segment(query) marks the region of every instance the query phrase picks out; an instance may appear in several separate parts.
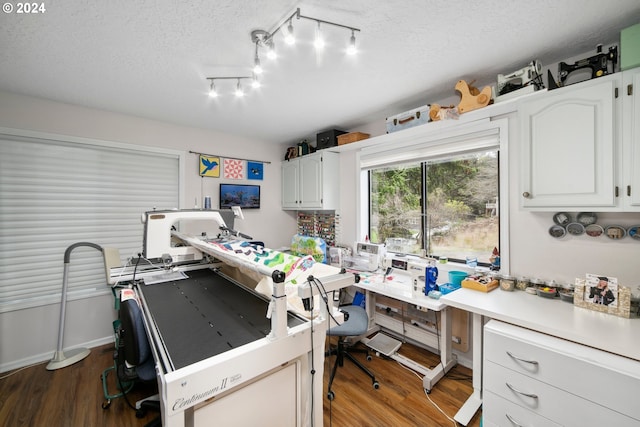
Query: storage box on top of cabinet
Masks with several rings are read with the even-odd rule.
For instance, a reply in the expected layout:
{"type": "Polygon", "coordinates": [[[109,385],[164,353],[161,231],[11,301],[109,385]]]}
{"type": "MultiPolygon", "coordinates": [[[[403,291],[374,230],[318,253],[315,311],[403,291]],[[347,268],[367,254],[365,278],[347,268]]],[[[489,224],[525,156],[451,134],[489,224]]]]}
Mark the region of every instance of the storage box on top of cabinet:
{"type": "Polygon", "coordinates": [[[339,146],[355,142],[362,140],[367,139],[371,136],[370,135],[365,133],[359,132],[351,132],[351,133],[340,135],[337,137],[338,143],[339,146]]]}
{"type": "Polygon", "coordinates": [[[430,105],[426,105],[386,118],[386,127],[387,133],[390,133],[409,128],[424,124],[430,121],[429,115],[430,105]]]}

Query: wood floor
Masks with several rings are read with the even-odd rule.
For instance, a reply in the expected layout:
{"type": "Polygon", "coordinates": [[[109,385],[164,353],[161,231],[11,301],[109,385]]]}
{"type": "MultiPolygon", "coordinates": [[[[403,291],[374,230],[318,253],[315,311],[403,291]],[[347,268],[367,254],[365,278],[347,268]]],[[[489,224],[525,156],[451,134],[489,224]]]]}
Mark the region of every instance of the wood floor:
{"type": "MultiPolygon", "coordinates": [[[[88,358],[71,366],[54,371],[46,371],[46,363],[25,369],[0,380],[0,426],[11,427],[66,427],[87,426],[116,427],[143,426],[157,415],[149,412],[144,418],[139,419],[123,398],[115,398],[106,410],[102,409],[104,397],[100,378],[103,370],[112,365],[113,344],[93,348],[88,358]]],[[[456,425],[436,409],[422,389],[422,382],[420,378],[394,361],[376,356],[369,362],[364,361],[364,355],[355,355],[374,372],[380,385],[380,389],[374,389],[369,378],[348,361],[338,371],[333,388],[336,398],[331,402],[324,396],[324,427],[346,427],[367,426],[376,427],[451,426],[456,425]]],[[[452,418],[471,392],[471,370],[457,365],[447,376],[438,382],[428,397],[452,418]]],[[[433,354],[408,344],[403,344],[400,353],[428,367],[434,367],[439,359],[433,354]]],[[[131,403],[152,393],[155,384],[139,385],[127,396],[131,403]]],[[[329,374],[331,358],[325,361],[325,392],[329,374]]],[[[110,378],[109,392],[114,394],[117,390],[112,372],[110,378]]],[[[479,426],[481,416],[479,412],[470,422],[471,427],[479,426]]]]}

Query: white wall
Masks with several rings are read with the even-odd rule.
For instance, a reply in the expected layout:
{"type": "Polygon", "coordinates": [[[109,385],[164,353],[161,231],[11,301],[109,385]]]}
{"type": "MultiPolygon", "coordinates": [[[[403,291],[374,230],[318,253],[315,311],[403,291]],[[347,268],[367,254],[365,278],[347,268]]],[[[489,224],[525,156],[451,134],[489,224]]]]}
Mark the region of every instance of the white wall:
{"type": "MultiPolygon", "coordinates": [[[[245,220],[236,222],[235,228],[275,248],[288,245],[296,230],[296,214],[282,211],[280,205],[281,182],[280,163],[285,147],[208,130],[187,127],[109,112],[91,109],[8,93],[0,91],[0,127],[19,129],[85,138],[197,152],[232,157],[246,158],[272,162],[264,165],[264,181],[226,181],[226,182],[260,184],[261,188],[261,210],[244,210],[245,220]]],[[[50,359],[56,347],[58,330],[59,303],[31,309],[14,311],[0,314],[0,372],[27,364],[50,359]]],[[[115,315],[111,296],[101,296],[68,302],[64,347],[91,346],[112,341],[111,323],[115,315]]],[[[218,184],[225,179],[201,178],[198,174],[198,155],[187,154],[185,181],[181,189],[184,193],[182,208],[193,208],[196,197],[201,207],[203,195],[212,197],[212,206],[216,208],[218,201],[218,184]]]]}

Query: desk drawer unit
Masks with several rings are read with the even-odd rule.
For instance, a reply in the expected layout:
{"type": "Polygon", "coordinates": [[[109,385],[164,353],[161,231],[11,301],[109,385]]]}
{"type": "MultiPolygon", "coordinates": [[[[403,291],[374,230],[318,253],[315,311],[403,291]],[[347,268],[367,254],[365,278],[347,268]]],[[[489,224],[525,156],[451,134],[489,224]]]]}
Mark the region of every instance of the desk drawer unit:
{"type": "Polygon", "coordinates": [[[560,427],[561,425],[539,415],[535,412],[514,404],[508,400],[501,397],[491,392],[485,390],[483,393],[483,426],[488,427],[506,426],[513,427],[523,426],[548,427],[560,427]],[[488,415],[485,408],[489,408],[490,412],[488,415]]]}
{"type": "MultiPolygon", "coordinates": [[[[637,392],[640,388],[640,362],[635,361],[561,339],[508,324],[492,320],[485,327],[483,389],[508,401],[513,407],[518,406],[562,425],[597,425],[640,426],[640,407],[637,403],[637,392]]],[[[484,417],[499,425],[512,425],[505,415],[485,402],[483,409],[484,417]]]]}

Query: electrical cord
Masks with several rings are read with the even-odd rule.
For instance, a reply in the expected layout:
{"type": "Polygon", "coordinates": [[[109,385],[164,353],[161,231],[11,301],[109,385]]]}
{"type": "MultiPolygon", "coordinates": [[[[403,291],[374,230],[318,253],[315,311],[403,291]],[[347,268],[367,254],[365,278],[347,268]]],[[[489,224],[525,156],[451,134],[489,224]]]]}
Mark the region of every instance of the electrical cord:
{"type": "MultiPolygon", "coordinates": [[[[337,320],[333,315],[329,302],[328,292],[321,281],[313,276],[309,276],[307,279],[311,289],[315,285],[318,291],[319,296],[323,300],[329,316],[336,324],[339,324],[337,320]]],[[[329,427],[332,427],[332,401],[330,398],[329,403],[329,427]]],[[[313,363],[313,323],[312,324],[311,330],[312,336],[312,375],[315,375],[315,371],[313,363]]],[[[312,395],[311,399],[312,405],[312,427],[313,425],[313,380],[312,383],[312,395]]],[[[310,305],[311,306],[310,310],[313,314],[313,303],[314,299],[312,293],[310,305]]],[[[327,322],[327,332],[330,328],[330,322],[327,322]]],[[[330,339],[328,344],[329,348],[331,352],[331,343],[330,339]]],[[[311,317],[310,321],[313,322],[311,317]]]]}
{"type": "MultiPolygon", "coordinates": [[[[425,389],[423,387],[423,390],[427,398],[436,409],[443,414],[446,418],[452,422],[455,427],[457,427],[457,422],[442,410],[431,398],[425,389]]],[[[397,361],[398,365],[407,370],[415,375],[422,381],[423,378],[416,372],[397,361]]]]}

